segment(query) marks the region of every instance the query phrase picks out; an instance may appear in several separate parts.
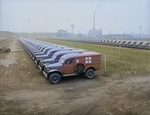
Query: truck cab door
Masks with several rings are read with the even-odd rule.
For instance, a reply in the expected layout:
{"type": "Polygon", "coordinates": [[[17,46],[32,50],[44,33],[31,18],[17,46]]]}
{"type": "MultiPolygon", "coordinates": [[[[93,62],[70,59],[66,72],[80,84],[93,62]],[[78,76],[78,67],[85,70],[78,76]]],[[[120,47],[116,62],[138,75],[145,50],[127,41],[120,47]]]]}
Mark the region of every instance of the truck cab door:
{"type": "Polygon", "coordinates": [[[74,72],[74,63],[73,59],[69,59],[65,61],[63,69],[63,73],[66,74],[73,74],[74,72]]]}

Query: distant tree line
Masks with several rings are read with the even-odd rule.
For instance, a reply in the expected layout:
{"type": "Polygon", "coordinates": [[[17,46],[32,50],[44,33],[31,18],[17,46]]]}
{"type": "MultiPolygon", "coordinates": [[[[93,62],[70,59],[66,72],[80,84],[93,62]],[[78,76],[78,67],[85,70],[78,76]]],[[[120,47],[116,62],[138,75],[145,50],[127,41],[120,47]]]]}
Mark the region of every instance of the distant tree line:
{"type": "Polygon", "coordinates": [[[62,30],[58,30],[57,34],[56,32],[56,37],[68,37],[68,35],[67,31],[60,29],[62,30]]]}
{"type": "Polygon", "coordinates": [[[8,31],[0,31],[0,37],[14,37],[15,35],[15,33],[12,33],[8,31]]]}

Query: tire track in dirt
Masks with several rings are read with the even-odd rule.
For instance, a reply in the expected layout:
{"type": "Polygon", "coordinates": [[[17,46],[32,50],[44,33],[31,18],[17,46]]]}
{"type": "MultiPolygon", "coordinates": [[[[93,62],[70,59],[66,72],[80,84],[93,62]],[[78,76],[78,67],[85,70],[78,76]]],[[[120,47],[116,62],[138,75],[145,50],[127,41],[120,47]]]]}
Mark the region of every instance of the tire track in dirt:
{"type": "Polygon", "coordinates": [[[0,80],[1,78],[4,73],[7,73],[6,69],[7,68],[1,65],[0,66],[0,77],[1,75],[0,80]]]}

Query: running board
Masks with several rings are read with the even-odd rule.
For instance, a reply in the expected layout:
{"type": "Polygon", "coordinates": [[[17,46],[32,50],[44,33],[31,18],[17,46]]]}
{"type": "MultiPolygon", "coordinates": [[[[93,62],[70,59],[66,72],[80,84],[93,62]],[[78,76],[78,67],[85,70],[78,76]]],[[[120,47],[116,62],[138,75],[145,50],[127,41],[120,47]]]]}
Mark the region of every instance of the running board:
{"type": "Polygon", "coordinates": [[[78,75],[75,73],[73,74],[64,74],[63,77],[72,76],[78,75]]]}

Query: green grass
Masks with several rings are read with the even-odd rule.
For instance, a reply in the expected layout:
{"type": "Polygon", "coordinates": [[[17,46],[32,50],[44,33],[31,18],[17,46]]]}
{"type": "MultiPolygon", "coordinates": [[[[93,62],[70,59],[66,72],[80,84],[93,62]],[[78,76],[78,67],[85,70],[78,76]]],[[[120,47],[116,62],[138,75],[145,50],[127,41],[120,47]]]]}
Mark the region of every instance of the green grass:
{"type": "Polygon", "coordinates": [[[104,54],[106,54],[107,60],[107,71],[106,73],[109,77],[120,78],[128,77],[133,76],[148,76],[150,73],[150,50],[146,50],[129,48],[121,48],[121,50],[119,53],[119,47],[108,46],[91,44],[85,43],[74,42],[68,41],[64,41],[55,39],[49,39],[51,38],[46,39],[39,39],[41,40],[52,43],[56,44],[60,44],[66,46],[81,49],[85,49],[85,50],[97,52],[102,54],[102,62],[101,67],[102,65],[101,71],[97,71],[95,75],[102,76],[104,75],[104,54]]]}

